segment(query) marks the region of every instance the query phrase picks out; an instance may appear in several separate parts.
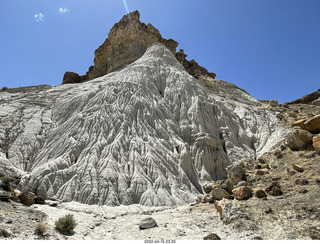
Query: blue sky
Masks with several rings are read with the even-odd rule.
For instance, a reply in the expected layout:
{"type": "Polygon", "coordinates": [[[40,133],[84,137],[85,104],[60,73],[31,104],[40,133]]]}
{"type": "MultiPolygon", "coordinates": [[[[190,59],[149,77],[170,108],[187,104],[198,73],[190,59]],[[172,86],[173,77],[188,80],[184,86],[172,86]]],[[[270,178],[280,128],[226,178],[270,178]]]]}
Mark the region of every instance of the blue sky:
{"type": "MultiPolygon", "coordinates": [[[[143,22],[153,24],[160,32],[164,38],[171,38],[179,42],[179,48],[184,49],[188,59],[194,59],[208,70],[217,74],[217,78],[233,83],[242,88],[258,99],[276,99],[282,102],[293,100],[320,88],[320,0],[314,0],[149,0],[126,0],[129,11],[139,10],[143,22]]],[[[0,0],[0,28],[2,32],[0,40],[0,86],[15,87],[41,84],[60,85],[65,71],[73,71],[83,75],[93,63],[95,49],[103,43],[114,23],[118,22],[127,11],[123,0],[0,0]]]]}

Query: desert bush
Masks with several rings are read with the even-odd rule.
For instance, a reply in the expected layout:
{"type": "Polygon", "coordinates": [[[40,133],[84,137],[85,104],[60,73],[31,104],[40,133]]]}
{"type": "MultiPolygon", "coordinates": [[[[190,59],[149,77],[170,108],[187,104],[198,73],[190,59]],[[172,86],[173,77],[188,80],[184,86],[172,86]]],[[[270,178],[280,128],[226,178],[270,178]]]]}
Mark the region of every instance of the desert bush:
{"type": "Polygon", "coordinates": [[[12,177],[8,176],[3,176],[2,178],[1,176],[2,187],[4,190],[9,191],[10,189],[11,184],[12,180],[12,177]]]}
{"type": "Polygon", "coordinates": [[[55,226],[58,231],[63,234],[72,234],[73,230],[77,225],[76,221],[75,220],[73,215],[72,214],[68,214],[65,216],[60,218],[55,222],[55,226]]]}
{"type": "Polygon", "coordinates": [[[35,234],[40,235],[38,236],[43,236],[44,234],[47,230],[47,225],[44,223],[38,223],[35,227],[35,234]]]}
{"type": "Polygon", "coordinates": [[[10,88],[6,87],[2,87],[2,89],[0,90],[5,91],[9,89],[10,88]]]}

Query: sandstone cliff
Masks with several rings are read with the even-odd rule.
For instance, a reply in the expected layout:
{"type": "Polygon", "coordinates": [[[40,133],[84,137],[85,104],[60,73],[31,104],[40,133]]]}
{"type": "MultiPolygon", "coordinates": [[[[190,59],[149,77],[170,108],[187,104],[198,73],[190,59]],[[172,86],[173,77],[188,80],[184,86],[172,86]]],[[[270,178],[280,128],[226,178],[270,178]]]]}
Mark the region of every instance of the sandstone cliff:
{"type": "Polygon", "coordinates": [[[142,56],[149,47],[158,42],[166,46],[185,68],[187,72],[197,78],[201,75],[207,75],[215,79],[215,73],[210,73],[204,68],[200,66],[193,60],[190,61],[186,60],[187,55],[184,54],[183,49],[176,53],[176,49],[179,43],[171,39],[164,39],[159,32],[153,25],[140,22],[140,15],[138,11],[135,11],[126,15],[117,23],[111,29],[106,40],[95,52],[94,65],[90,67],[86,75],[80,76],[78,74],[71,72],[66,72],[63,79],[63,83],[79,83],[84,81],[102,76],[127,65],[133,62],[142,56]]]}

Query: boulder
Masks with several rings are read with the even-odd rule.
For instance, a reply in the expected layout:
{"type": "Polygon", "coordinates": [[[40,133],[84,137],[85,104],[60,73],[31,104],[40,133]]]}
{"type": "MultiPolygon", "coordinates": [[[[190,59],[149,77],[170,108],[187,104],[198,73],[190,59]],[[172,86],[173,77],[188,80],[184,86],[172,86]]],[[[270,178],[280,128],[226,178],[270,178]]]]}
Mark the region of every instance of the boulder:
{"type": "Polygon", "coordinates": [[[144,219],[143,218],[140,222],[139,227],[140,230],[147,229],[151,228],[158,227],[158,226],[156,222],[153,218],[149,217],[144,219]]]}
{"type": "Polygon", "coordinates": [[[232,194],[233,185],[231,183],[229,179],[225,180],[220,186],[220,188],[225,190],[226,191],[230,194],[232,194]]]}
{"type": "Polygon", "coordinates": [[[288,135],[288,136],[286,140],[286,146],[290,148],[292,150],[298,150],[313,149],[312,145],[312,141],[313,135],[309,132],[300,128],[298,128],[296,127],[292,133],[288,135]]]}
{"type": "Polygon", "coordinates": [[[314,136],[312,140],[314,150],[319,151],[320,151],[320,134],[319,134],[315,136],[314,136]]]}
{"type": "Polygon", "coordinates": [[[35,194],[31,192],[25,191],[21,193],[19,197],[21,203],[27,206],[29,206],[33,204],[35,200],[35,194]]]}
{"type": "Polygon", "coordinates": [[[211,233],[209,234],[202,239],[204,240],[221,240],[221,239],[218,235],[214,233],[211,233]]]}
{"type": "Polygon", "coordinates": [[[205,193],[210,193],[213,189],[212,185],[213,184],[209,183],[202,186],[202,187],[205,193]]]}
{"type": "Polygon", "coordinates": [[[314,116],[310,118],[304,122],[305,129],[312,133],[320,133],[320,115],[315,115],[317,116],[314,116]]]}
{"type": "Polygon", "coordinates": [[[236,186],[240,181],[245,180],[245,176],[246,170],[245,172],[245,167],[244,163],[239,163],[241,164],[231,165],[226,168],[226,169],[228,177],[229,182],[230,180],[231,185],[236,186]]]}
{"type": "Polygon", "coordinates": [[[280,186],[277,182],[272,182],[272,184],[264,190],[270,195],[275,196],[277,196],[282,195],[283,193],[280,186]]]}
{"type": "Polygon", "coordinates": [[[255,192],[255,196],[258,198],[266,198],[267,196],[266,192],[264,190],[260,189],[255,192]]]}
{"type": "Polygon", "coordinates": [[[239,187],[238,187],[232,190],[234,197],[238,200],[246,200],[252,197],[252,192],[251,188],[250,188],[246,186],[241,186],[239,187]]]}
{"type": "Polygon", "coordinates": [[[38,204],[45,204],[46,203],[44,199],[40,196],[36,196],[35,198],[35,202],[33,203],[38,204]]]}
{"type": "Polygon", "coordinates": [[[214,188],[210,193],[210,194],[213,198],[215,200],[222,200],[224,198],[229,199],[230,197],[229,193],[223,189],[216,187],[218,188],[214,188]]]}

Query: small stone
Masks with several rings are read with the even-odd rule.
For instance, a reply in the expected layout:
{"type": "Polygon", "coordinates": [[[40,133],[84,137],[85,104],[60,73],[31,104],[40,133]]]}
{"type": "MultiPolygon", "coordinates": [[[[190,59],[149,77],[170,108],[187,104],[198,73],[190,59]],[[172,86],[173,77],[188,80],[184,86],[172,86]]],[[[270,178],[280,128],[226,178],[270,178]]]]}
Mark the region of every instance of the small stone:
{"type": "Polygon", "coordinates": [[[14,222],[10,219],[5,223],[10,224],[12,224],[14,222]]]}
{"type": "Polygon", "coordinates": [[[265,190],[269,195],[276,196],[282,195],[283,193],[280,186],[277,182],[272,182],[270,186],[265,189],[265,190]]]}
{"type": "Polygon", "coordinates": [[[211,233],[209,234],[202,239],[204,240],[221,240],[221,239],[218,235],[214,233],[211,233]]]}
{"type": "Polygon", "coordinates": [[[239,187],[238,187],[232,190],[234,197],[238,200],[246,200],[252,197],[252,192],[251,188],[250,188],[246,186],[241,186],[239,187]]]}
{"type": "Polygon", "coordinates": [[[268,214],[273,213],[273,211],[270,207],[266,209],[265,213],[268,214]]]}
{"type": "Polygon", "coordinates": [[[265,191],[260,189],[261,190],[257,190],[255,193],[255,196],[258,198],[266,198],[267,196],[267,195],[265,191]]]}
{"type": "Polygon", "coordinates": [[[299,172],[303,172],[304,171],[303,168],[295,164],[292,164],[293,169],[299,172]]]}
{"type": "Polygon", "coordinates": [[[156,222],[153,218],[149,217],[144,219],[143,218],[140,222],[139,227],[140,230],[147,229],[151,228],[158,227],[158,226],[156,222]]]}
{"type": "Polygon", "coordinates": [[[252,239],[254,240],[263,240],[263,238],[259,236],[257,236],[252,239]]]}

